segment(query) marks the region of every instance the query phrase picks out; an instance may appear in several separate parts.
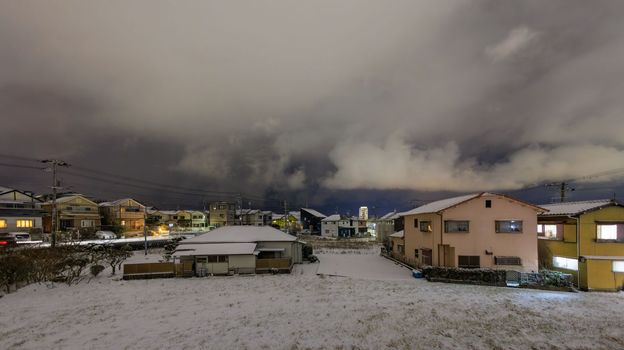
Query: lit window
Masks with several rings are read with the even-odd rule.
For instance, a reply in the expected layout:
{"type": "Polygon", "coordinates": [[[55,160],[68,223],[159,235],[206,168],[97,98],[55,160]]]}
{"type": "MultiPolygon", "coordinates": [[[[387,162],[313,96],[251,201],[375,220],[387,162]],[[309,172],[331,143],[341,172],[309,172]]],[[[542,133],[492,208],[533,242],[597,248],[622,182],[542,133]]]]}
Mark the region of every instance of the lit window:
{"type": "Polygon", "coordinates": [[[432,230],[431,221],[422,221],[420,222],[420,226],[419,228],[421,232],[431,232],[432,230]]]}
{"type": "Polygon", "coordinates": [[[495,221],[495,228],[497,233],[522,233],[522,221],[516,220],[509,220],[507,221],[495,221]]]}
{"type": "Polygon", "coordinates": [[[537,228],[538,236],[550,239],[556,239],[558,230],[557,225],[539,224],[538,223],[537,228]]]}
{"type": "Polygon", "coordinates": [[[121,226],[125,226],[125,220],[122,220],[121,222],[121,226]]]}
{"type": "Polygon", "coordinates": [[[613,261],[613,272],[624,272],[624,261],[613,261]]]}
{"type": "Polygon", "coordinates": [[[616,240],[617,238],[617,225],[615,224],[611,224],[609,225],[597,225],[597,237],[598,239],[607,240],[616,240]]]}
{"type": "Polygon", "coordinates": [[[93,225],[93,220],[81,220],[81,227],[92,227],[93,225]]]}
{"type": "Polygon", "coordinates": [[[33,220],[16,220],[17,227],[20,228],[29,228],[33,227],[33,220]]]}
{"type": "Polygon", "coordinates": [[[558,257],[554,256],[556,257],[553,257],[553,266],[558,268],[576,271],[578,270],[578,260],[573,258],[558,257]]]}
{"type": "Polygon", "coordinates": [[[5,219],[0,219],[0,228],[6,228],[8,227],[7,222],[5,219]]]}

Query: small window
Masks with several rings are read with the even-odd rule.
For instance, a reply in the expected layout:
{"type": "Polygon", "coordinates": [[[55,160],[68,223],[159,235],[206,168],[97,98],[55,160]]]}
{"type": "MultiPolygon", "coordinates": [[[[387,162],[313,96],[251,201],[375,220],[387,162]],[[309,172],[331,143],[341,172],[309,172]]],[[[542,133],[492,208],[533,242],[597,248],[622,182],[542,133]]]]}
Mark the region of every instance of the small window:
{"type": "Polygon", "coordinates": [[[417,249],[414,250],[414,255],[415,259],[419,259],[419,250],[417,249]]]}
{"type": "Polygon", "coordinates": [[[597,238],[600,240],[616,240],[617,238],[617,225],[615,224],[601,224],[597,225],[597,238]]]}
{"type": "Polygon", "coordinates": [[[449,220],[444,222],[445,226],[445,232],[448,233],[468,233],[469,231],[469,221],[461,221],[449,220]]]}
{"type": "Polygon", "coordinates": [[[0,219],[0,228],[6,228],[8,227],[7,220],[3,219],[0,219]]]}
{"type": "Polygon", "coordinates": [[[218,256],[218,262],[223,263],[227,263],[228,261],[228,256],[226,255],[222,255],[218,256]]]}
{"type": "Polygon", "coordinates": [[[559,257],[555,256],[554,258],[553,256],[553,266],[557,268],[565,269],[569,270],[578,271],[578,260],[574,258],[559,257]]]}
{"type": "Polygon", "coordinates": [[[432,226],[431,221],[421,221],[419,226],[420,226],[419,228],[421,232],[432,232],[432,226]]]}
{"type": "Polygon", "coordinates": [[[613,272],[624,272],[624,261],[613,261],[613,272]]]}
{"type": "Polygon", "coordinates": [[[402,245],[397,245],[397,249],[400,254],[404,254],[404,246],[402,245]]]}
{"type": "Polygon", "coordinates": [[[458,256],[458,267],[461,268],[479,268],[480,266],[480,256],[460,256],[462,255],[458,256]]]}
{"type": "Polygon", "coordinates": [[[417,218],[415,218],[414,221],[414,227],[417,228],[418,228],[418,222],[419,222],[417,218]]]}
{"type": "Polygon", "coordinates": [[[514,220],[498,221],[499,220],[495,221],[495,229],[497,233],[522,233],[522,221],[518,220],[514,220]]]}
{"type": "Polygon", "coordinates": [[[216,263],[217,261],[217,256],[208,256],[208,258],[207,258],[209,263],[216,263]]]}
{"type": "Polygon", "coordinates": [[[520,257],[506,256],[496,256],[495,259],[495,265],[514,265],[521,266],[521,259],[520,257]]]}
{"type": "Polygon", "coordinates": [[[485,200],[485,207],[487,208],[491,208],[492,206],[492,201],[490,200],[485,200]]]}
{"type": "Polygon", "coordinates": [[[557,239],[558,233],[558,225],[554,224],[538,224],[537,227],[538,237],[541,237],[549,239],[557,239]]]}

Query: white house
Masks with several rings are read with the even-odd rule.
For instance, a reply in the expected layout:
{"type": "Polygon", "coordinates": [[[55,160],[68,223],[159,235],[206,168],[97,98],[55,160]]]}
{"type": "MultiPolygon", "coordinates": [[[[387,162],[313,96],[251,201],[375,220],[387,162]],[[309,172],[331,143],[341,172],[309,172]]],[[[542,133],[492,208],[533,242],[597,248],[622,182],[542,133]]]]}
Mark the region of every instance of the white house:
{"type": "Polygon", "coordinates": [[[41,232],[43,227],[42,220],[44,212],[39,206],[41,201],[35,198],[32,194],[9,188],[0,187],[0,233],[15,232],[31,232],[36,229],[41,232]]]}

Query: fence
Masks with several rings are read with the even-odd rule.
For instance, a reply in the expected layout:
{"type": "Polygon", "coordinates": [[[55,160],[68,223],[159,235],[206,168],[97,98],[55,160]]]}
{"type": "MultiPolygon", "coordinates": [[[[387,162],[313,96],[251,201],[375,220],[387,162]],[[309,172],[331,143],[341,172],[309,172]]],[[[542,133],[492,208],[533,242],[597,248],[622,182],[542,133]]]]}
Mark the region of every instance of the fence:
{"type": "Polygon", "coordinates": [[[136,264],[123,264],[123,279],[127,280],[132,279],[140,279],[161,278],[174,277],[176,274],[177,266],[173,263],[140,263],[136,264]]]}
{"type": "Polygon", "coordinates": [[[292,262],[291,258],[283,258],[279,259],[256,259],[256,272],[265,272],[273,269],[277,269],[279,271],[286,271],[290,272],[292,268],[292,262]]]}

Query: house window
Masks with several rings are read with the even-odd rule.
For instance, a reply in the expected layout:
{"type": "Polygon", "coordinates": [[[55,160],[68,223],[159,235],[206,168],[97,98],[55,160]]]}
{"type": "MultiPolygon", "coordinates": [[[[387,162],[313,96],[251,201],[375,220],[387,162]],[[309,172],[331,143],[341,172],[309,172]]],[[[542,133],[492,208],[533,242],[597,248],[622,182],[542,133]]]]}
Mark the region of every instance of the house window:
{"type": "Polygon", "coordinates": [[[121,224],[120,222],[121,226],[125,226],[125,220],[121,220],[121,224]]]}
{"type": "Polygon", "coordinates": [[[402,245],[397,245],[399,255],[400,254],[404,254],[404,246],[402,245]]]}
{"type": "Polygon", "coordinates": [[[414,220],[414,226],[415,228],[419,227],[418,224],[418,220],[416,217],[414,220]]]}
{"type": "Polygon", "coordinates": [[[613,261],[613,272],[624,272],[624,261],[613,261]]]}
{"type": "Polygon", "coordinates": [[[506,256],[497,256],[493,259],[495,259],[495,265],[514,265],[521,266],[521,259],[520,257],[506,256]]]}
{"type": "Polygon", "coordinates": [[[228,256],[226,255],[222,255],[218,256],[218,262],[223,263],[227,263],[228,261],[228,256]]]}
{"type": "Polygon", "coordinates": [[[461,268],[479,268],[480,266],[480,256],[460,256],[462,255],[458,256],[458,267],[461,268]]]}
{"type": "Polygon", "coordinates": [[[554,258],[553,256],[553,266],[557,268],[565,269],[569,270],[578,271],[578,260],[574,258],[559,257],[555,256],[554,258]]]}
{"type": "Polygon", "coordinates": [[[449,220],[444,222],[445,226],[445,232],[448,233],[468,233],[469,231],[469,221],[463,221],[449,220]]]}
{"type": "Polygon", "coordinates": [[[18,228],[32,228],[34,224],[33,221],[34,220],[16,220],[16,224],[18,228]]]}
{"type": "Polygon", "coordinates": [[[415,259],[419,259],[419,250],[417,249],[414,250],[414,255],[415,259]]]}
{"type": "Polygon", "coordinates": [[[432,232],[432,226],[431,221],[421,221],[419,226],[420,226],[419,228],[421,232],[432,232]]]}
{"type": "Polygon", "coordinates": [[[492,206],[492,201],[490,200],[485,200],[485,207],[487,208],[491,208],[492,206]]]}
{"type": "Polygon", "coordinates": [[[93,225],[93,220],[81,220],[81,227],[92,227],[93,225]]]}
{"type": "Polygon", "coordinates": [[[216,263],[218,259],[217,260],[217,256],[208,256],[207,259],[208,263],[216,263]]]}
{"type": "Polygon", "coordinates": [[[600,240],[616,240],[617,238],[617,225],[615,224],[601,224],[597,225],[597,238],[600,240]]]}
{"type": "Polygon", "coordinates": [[[549,239],[557,239],[558,231],[558,225],[554,224],[538,224],[537,227],[538,237],[541,237],[549,239]]]}
{"type": "Polygon", "coordinates": [[[0,228],[6,228],[8,227],[7,222],[8,221],[4,219],[0,219],[0,228]]]}
{"type": "Polygon", "coordinates": [[[495,221],[495,229],[497,233],[522,233],[522,221],[518,220],[514,220],[498,221],[499,220],[495,221]]]}

